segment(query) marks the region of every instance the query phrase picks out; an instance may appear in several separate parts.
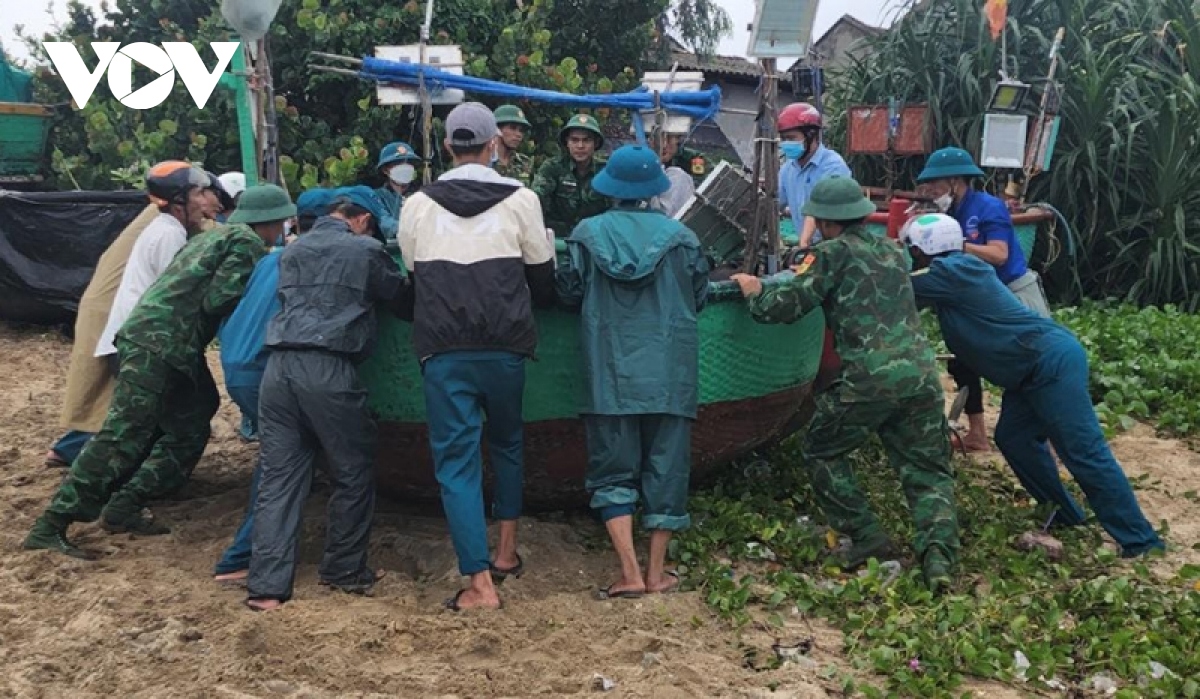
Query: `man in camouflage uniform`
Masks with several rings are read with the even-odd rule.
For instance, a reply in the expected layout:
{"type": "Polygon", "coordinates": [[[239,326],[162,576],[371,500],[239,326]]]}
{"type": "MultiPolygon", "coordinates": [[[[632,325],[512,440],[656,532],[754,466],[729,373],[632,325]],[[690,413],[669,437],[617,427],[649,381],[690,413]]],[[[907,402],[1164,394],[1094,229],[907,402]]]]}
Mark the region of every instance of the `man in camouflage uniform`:
{"type": "Polygon", "coordinates": [[[665,133],[662,137],[662,145],[660,151],[660,159],[664,168],[677,167],[692,176],[694,186],[698,189],[703,182],[712,171],[712,166],[703,153],[681,146],[683,137],[681,134],[665,133]]]}
{"type": "Polygon", "coordinates": [[[814,309],[823,308],[843,361],[839,381],[817,397],[817,409],[802,446],[816,496],[832,527],[852,539],[852,545],[840,555],[842,565],[852,569],[872,557],[883,558],[892,552],[892,544],[871,509],[853,473],[849,455],[866,442],[872,432],[878,434],[898,475],[916,526],[915,546],[928,586],[937,592],[949,584],[959,545],[953,477],[943,398],[934,358],[919,321],[903,252],[892,240],[869,232],[862,222],[875,208],[852,178],[830,177],[817,184],[802,213],[815,219],[828,242],[812,251],[794,270],[794,278],[765,292],[759,279],[742,273],[733,277],[750,300],[750,310],[757,322],[790,324],[814,309]]]}
{"type": "Polygon", "coordinates": [[[604,167],[594,153],[604,144],[604,137],[596,117],[584,114],[574,115],[559,133],[559,142],[564,152],[559,157],[546,161],[538,171],[531,189],[540,197],[545,225],[554,231],[556,237],[567,238],[581,220],[603,213],[610,208],[610,200],[594,191],[591,184],[593,177],[604,167]]]}
{"type": "Polygon", "coordinates": [[[534,173],[532,157],[518,152],[531,126],[521,109],[514,105],[503,105],[495,110],[494,114],[500,134],[496,155],[497,159],[493,164],[493,168],[502,176],[518,180],[527,187],[531,186],[534,173]]]}
{"type": "Polygon", "coordinates": [[[186,483],[203,452],[210,433],[210,421],[219,406],[219,396],[205,360],[205,349],[212,341],[222,319],[236,307],[257,262],[266,254],[266,245],[282,237],[285,221],[296,213],[286,192],[272,184],[246,189],[228,224],[197,236],[186,245],[144,295],[116,337],[121,362],[117,382],[105,424],[72,465],[69,474],[23,544],[26,549],[49,549],[77,558],[90,557],[65,537],[70,523],[100,520],[106,531],[153,535],[167,534],[169,529],[142,516],[145,503],[173,492],[186,483]]]}

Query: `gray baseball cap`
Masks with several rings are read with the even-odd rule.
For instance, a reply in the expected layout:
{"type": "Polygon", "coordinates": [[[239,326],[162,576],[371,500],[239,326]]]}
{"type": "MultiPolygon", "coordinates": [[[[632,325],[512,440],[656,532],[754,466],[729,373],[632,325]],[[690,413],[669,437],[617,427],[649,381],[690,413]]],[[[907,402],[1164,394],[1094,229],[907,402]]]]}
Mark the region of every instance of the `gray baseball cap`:
{"type": "Polygon", "coordinates": [[[446,118],[445,125],[447,135],[453,146],[466,147],[483,145],[487,143],[498,134],[498,128],[493,112],[484,105],[477,102],[465,102],[453,108],[446,118]]]}

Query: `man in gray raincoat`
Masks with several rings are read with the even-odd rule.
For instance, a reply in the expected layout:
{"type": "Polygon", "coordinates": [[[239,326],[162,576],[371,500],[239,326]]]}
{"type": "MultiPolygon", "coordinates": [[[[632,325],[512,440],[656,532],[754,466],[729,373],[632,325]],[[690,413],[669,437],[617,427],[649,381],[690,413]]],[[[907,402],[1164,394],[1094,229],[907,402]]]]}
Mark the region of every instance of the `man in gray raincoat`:
{"type": "Polygon", "coordinates": [[[400,269],[374,236],[385,215],[377,197],[366,186],[341,189],[329,215],[318,218],[311,230],[286,247],[280,258],[278,292],[281,309],[267,328],[266,346],[271,351],[261,383],[259,409],[262,470],[254,513],[253,544],[248,580],[248,606],[256,612],[278,608],[292,596],[302,510],[309,491],[314,458],[319,448],[325,453],[334,490],[329,499],[326,548],[318,573],[322,583],[346,592],[365,593],[375,584],[378,574],[366,565],[375,494],[373,469],[375,426],[366,408],[367,391],[358,378],[357,365],[372,353],[376,332],[376,305],[394,303],[405,288],[400,269]]]}
{"type": "Polygon", "coordinates": [[[679,579],[664,570],[667,547],[674,533],[690,526],[687,499],[690,472],[691,426],[697,412],[699,347],[697,317],[708,296],[708,268],[696,235],[681,223],[646,205],[671,186],[653,150],[640,146],[626,146],[617,150],[593,181],[595,191],[617,202],[617,207],[580,223],[567,241],[571,263],[558,272],[559,297],[566,306],[581,309],[587,395],[582,410],[589,452],[586,486],[591,495],[591,505],[603,519],[621,563],[620,580],[598,591],[601,598],[634,597],[673,590],[679,579]],[[646,574],[640,569],[633,541],[632,521],[639,499],[642,503],[642,525],[652,532],[646,574]]]}

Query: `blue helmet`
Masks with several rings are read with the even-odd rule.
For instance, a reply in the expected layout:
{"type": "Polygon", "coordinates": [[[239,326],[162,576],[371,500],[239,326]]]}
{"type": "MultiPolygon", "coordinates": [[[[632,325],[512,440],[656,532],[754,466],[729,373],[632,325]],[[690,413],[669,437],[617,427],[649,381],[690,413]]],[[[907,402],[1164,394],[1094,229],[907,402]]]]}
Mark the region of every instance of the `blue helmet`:
{"type": "Polygon", "coordinates": [[[320,216],[327,213],[335,197],[334,190],[326,188],[312,188],[300,194],[296,201],[297,216],[320,216]]]}
{"type": "Polygon", "coordinates": [[[386,208],[376,192],[369,187],[362,185],[351,186],[334,189],[334,199],[332,204],[336,204],[340,200],[348,201],[368,211],[381,225],[386,212],[386,208]]]}
{"type": "Polygon", "coordinates": [[[595,191],[605,196],[622,200],[648,200],[668,190],[671,186],[657,154],[649,148],[639,145],[625,145],[613,152],[604,168],[593,179],[592,186],[595,191]]]}
{"type": "Polygon", "coordinates": [[[407,143],[401,141],[397,141],[388,144],[381,149],[376,169],[379,170],[386,166],[401,162],[412,161],[420,161],[413,148],[407,143]]]}

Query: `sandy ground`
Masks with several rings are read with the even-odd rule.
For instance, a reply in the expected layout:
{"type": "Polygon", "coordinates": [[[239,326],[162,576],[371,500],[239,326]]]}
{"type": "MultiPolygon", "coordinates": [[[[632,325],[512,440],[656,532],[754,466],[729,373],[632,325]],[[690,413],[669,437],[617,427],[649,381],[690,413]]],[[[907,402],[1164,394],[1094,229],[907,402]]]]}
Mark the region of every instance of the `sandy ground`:
{"type": "MultiPolygon", "coordinates": [[[[0,696],[31,697],[488,697],[593,694],[596,673],[616,683],[608,697],[826,697],[814,668],[791,665],[767,673],[745,669],[739,635],[711,613],[696,592],[608,602],[593,601],[590,590],[615,575],[602,528],[577,514],[522,520],[520,551],[529,566],[526,575],[503,584],[504,612],[454,614],[439,607],[460,585],[445,525],[438,513],[380,501],[373,534],[372,563],[391,572],[370,599],[329,592],[316,584],[316,567],[323,541],[324,492],[314,494],[307,509],[295,600],[278,613],[254,614],[240,605],[245,592],[221,589],[211,582],[211,569],[241,520],[256,448],[237,439],[238,410],[226,400],[213,424],[214,436],[189,486],[172,501],[154,506],[155,516],[174,527],[171,535],[150,540],[107,535],[94,525],[74,526],[71,533],[85,547],[105,554],[98,562],[74,561],[53,553],[20,551],[20,543],[63,475],[42,465],[43,453],[60,432],[56,424],[71,343],[55,332],[0,324],[0,353],[4,368],[0,389],[0,669],[0,696]]],[[[837,632],[800,625],[788,632],[819,638],[811,657],[822,664],[840,662],[837,632]]],[[[765,657],[776,638],[763,634],[749,639],[765,657]]]]}
{"type": "MultiPolygon", "coordinates": [[[[373,563],[391,571],[370,599],[331,593],[316,585],[315,569],[323,539],[324,492],[317,491],[306,510],[303,553],[295,600],[278,613],[253,614],[240,605],[244,592],[219,588],[211,582],[211,569],[242,517],[255,449],[236,438],[238,411],[226,400],[214,422],[214,437],[189,486],[172,501],[155,505],[155,515],[175,528],[172,535],[151,540],[107,535],[93,525],[73,527],[72,534],[86,547],[104,553],[100,561],[81,562],[45,552],[21,552],[20,542],[63,474],[42,466],[42,455],[59,432],[57,419],[70,343],[56,332],[0,324],[0,352],[4,368],[0,389],[0,669],[0,696],[29,697],[485,697],[594,694],[597,674],[616,682],[608,697],[840,697],[834,685],[818,679],[818,668],[833,664],[845,669],[838,632],[797,619],[772,632],[750,627],[739,634],[713,615],[695,592],[612,602],[594,602],[589,592],[614,574],[601,527],[577,515],[523,519],[520,551],[530,568],[524,577],[503,584],[504,612],[454,614],[439,607],[460,585],[448,537],[439,514],[384,501],[378,507],[372,546],[373,563]],[[812,662],[759,673],[744,666],[747,646],[767,656],[774,641],[793,642],[812,637],[812,662]]],[[[1177,549],[1164,567],[1196,556],[1189,547],[1200,538],[1200,506],[1178,494],[1200,487],[1200,457],[1176,442],[1157,439],[1141,428],[1114,445],[1131,475],[1153,474],[1140,496],[1153,521],[1169,519],[1177,549]]],[[[972,685],[979,697],[1016,696],[1010,689],[993,685],[972,685]]]]}

